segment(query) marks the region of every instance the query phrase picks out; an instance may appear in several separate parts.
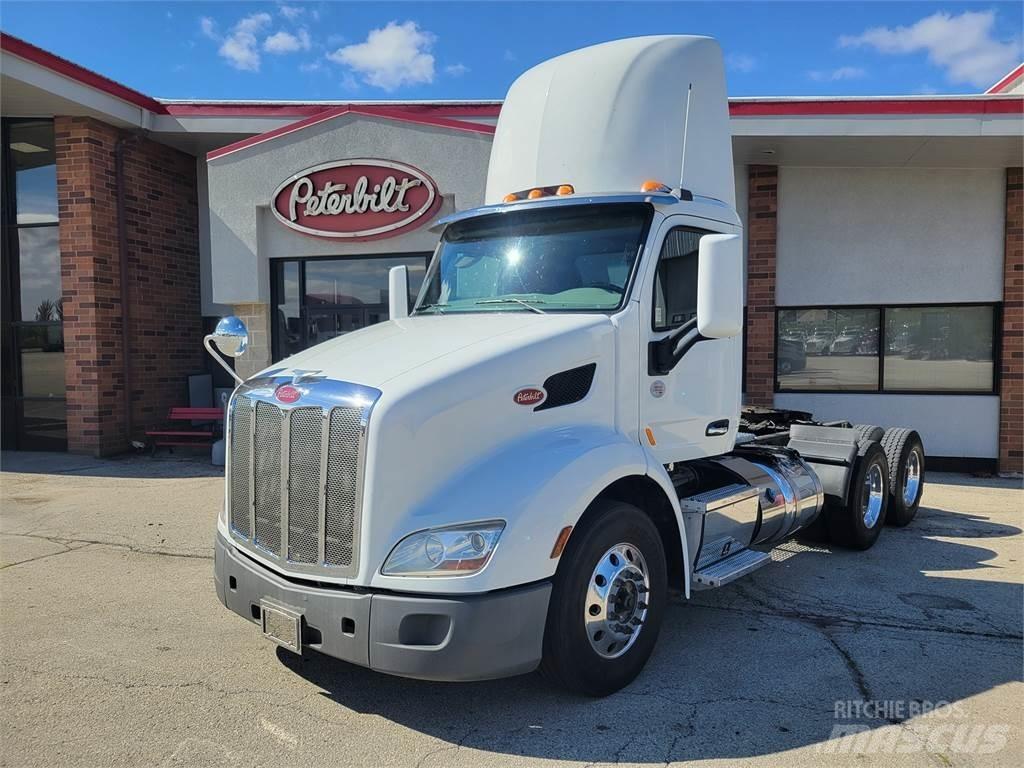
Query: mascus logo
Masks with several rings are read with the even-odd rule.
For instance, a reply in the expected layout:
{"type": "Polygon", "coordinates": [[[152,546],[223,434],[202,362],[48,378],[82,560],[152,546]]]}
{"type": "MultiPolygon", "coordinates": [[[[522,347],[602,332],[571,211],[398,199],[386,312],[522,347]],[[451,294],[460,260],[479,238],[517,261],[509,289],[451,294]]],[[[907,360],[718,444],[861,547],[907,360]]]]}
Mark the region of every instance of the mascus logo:
{"type": "Polygon", "coordinates": [[[525,388],[516,392],[513,399],[516,404],[523,405],[535,405],[540,403],[545,399],[546,395],[543,390],[536,388],[525,388]]]}
{"type": "Polygon", "coordinates": [[[286,384],[279,387],[275,391],[275,398],[282,403],[290,404],[299,400],[301,396],[301,392],[295,387],[291,385],[286,384]]]}

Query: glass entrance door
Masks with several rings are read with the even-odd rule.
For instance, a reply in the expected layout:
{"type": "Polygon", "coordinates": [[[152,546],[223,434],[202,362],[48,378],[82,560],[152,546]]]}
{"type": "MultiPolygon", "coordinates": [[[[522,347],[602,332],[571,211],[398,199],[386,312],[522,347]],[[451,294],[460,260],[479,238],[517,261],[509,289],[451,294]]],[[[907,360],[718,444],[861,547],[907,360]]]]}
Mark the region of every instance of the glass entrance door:
{"type": "Polygon", "coordinates": [[[409,273],[410,301],[414,299],[422,283],[430,253],[347,258],[337,257],[271,261],[273,321],[272,328],[273,361],[277,361],[311,346],[388,319],[388,273],[393,266],[405,265],[409,273]]]}
{"type": "Polygon", "coordinates": [[[2,342],[2,447],[33,450],[67,450],[63,323],[63,294],[61,280],[53,122],[48,120],[4,120],[2,126],[3,177],[2,182],[2,269],[2,285],[0,335],[2,342]]]}

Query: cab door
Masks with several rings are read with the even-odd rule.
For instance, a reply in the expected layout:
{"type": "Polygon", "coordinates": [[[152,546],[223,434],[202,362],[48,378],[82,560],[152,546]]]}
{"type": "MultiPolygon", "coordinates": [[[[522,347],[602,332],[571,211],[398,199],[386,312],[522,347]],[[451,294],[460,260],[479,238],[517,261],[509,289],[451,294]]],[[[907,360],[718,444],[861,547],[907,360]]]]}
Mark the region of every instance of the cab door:
{"type": "Polygon", "coordinates": [[[703,219],[680,216],[666,218],[659,231],[658,259],[645,272],[643,290],[641,294],[640,335],[641,349],[639,435],[641,441],[661,464],[729,452],[734,444],[740,405],[742,354],[742,336],[725,339],[704,339],[696,329],[699,252],[700,238],[712,234],[737,234],[740,228],[703,219]]]}

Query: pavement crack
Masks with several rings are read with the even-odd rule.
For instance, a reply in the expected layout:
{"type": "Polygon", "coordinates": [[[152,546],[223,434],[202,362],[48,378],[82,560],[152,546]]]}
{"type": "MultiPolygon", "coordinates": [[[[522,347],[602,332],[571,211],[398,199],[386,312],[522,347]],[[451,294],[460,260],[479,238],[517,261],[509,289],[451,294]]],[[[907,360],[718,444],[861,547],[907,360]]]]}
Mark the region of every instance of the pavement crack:
{"type": "Polygon", "coordinates": [[[86,548],[90,544],[85,544],[75,547],[68,546],[60,542],[51,542],[65,547],[65,549],[55,552],[48,553],[9,564],[0,565],[0,570],[5,570],[13,567],[30,563],[66,554],[73,551],[86,548]]]}
{"type": "Polygon", "coordinates": [[[424,763],[430,758],[436,755],[452,751],[457,752],[461,749],[464,744],[476,731],[476,729],[470,729],[455,743],[444,746],[424,754],[416,763],[416,768],[423,768],[424,763]]]}
{"type": "MultiPolygon", "coordinates": [[[[174,552],[149,548],[131,544],[125,544],[95,539],[87,539],[58,536],[49,536],[27,533],[10,533],[6,535],[37,539],[67,547],[64,552],[52,554],[63,554],[69,551],[74,551],[84,547],[71,547],[70,544],[93,545],[104,546],[122,549],[138,554],[176,558],[208,560],[214,559],[212,554],[201,554],[185,552],[174,552]]],[[[19,565],[27,561],[10,565],[19,565]]]]}

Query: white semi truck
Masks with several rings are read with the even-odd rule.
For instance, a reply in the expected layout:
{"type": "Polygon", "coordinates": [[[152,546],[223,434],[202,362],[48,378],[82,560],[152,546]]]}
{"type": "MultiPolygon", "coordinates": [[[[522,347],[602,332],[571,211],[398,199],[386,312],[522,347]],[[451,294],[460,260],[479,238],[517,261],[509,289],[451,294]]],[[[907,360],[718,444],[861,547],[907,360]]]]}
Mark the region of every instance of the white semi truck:
{"type": "MultiPolygon", "coordinates": [[[[479,680],[542,670],[559,683],[587,695],[607,695],[634,680],[653,650],[671,591],[717,588],[770,563],[772,546],[803,532],[855,550],[873,546],[885,523],[905,526],[915,516],[923,488],[924,450],[916,431],[813,421],[810,414],[741,408],[743,297],[742,225],[735,208],[734,174],[722,55],[714,39],[689,36],[656,36],[610,42],[560,56],[528,70],[511,86],[496,128],[483,206],[438,221],[439,242],[412,310],[403,267],[391,271],[390,320],[318,345],[239,383],[227,408],[225,497],[216,538],[215,579],[219,599],[281,646],[302,654],[307,648],[385,673],[436,680],[479,680]]],[[[206,342],[233,356],[245,351],[247,330],[236,318],[225,318],[206,342]]]]}

